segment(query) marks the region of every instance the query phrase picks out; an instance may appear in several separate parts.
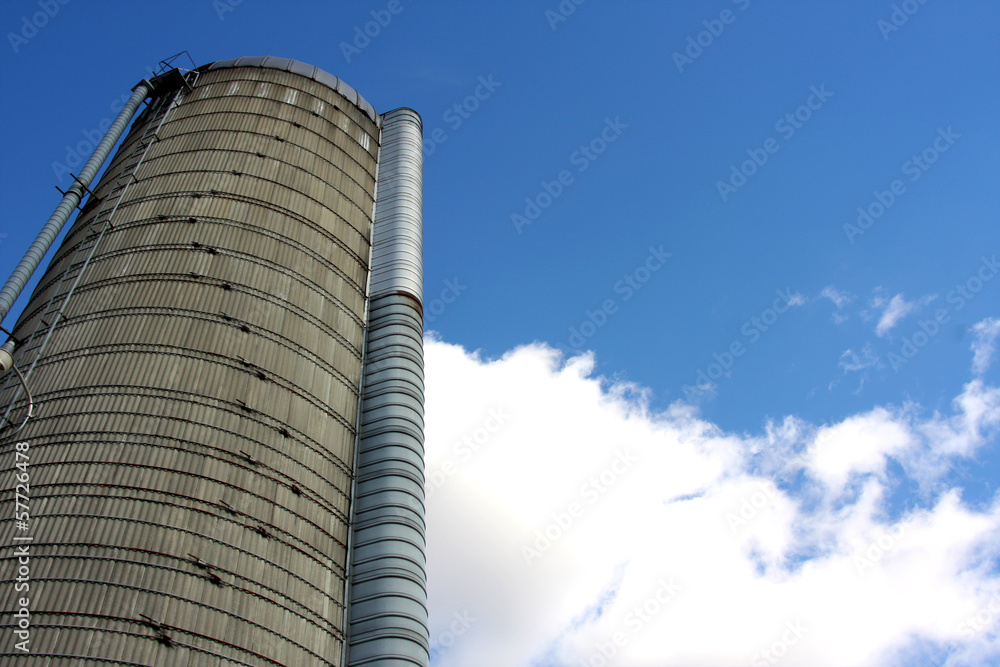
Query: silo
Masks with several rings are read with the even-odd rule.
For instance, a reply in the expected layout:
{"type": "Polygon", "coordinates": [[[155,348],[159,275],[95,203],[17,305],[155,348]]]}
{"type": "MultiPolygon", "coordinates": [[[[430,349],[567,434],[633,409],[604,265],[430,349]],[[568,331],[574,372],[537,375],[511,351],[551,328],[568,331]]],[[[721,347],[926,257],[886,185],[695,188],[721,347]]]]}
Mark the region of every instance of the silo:
{"type": "MultiPolygon", "coordinates": [[[[28,664],[75,664],[80,660],[150,665],[426,665],[428,647],[423,555],[422,399],[419,116],[406,108],[380,116],[355,90],[322,70],[297,61],[268,57],[220,61],[183,74],[174,70],[150,82],[152,95],[61,245],[12,332],[20,344],[13,355],[31,393],[32,418],[15,434],[29,402],[17,379],[9,375],[0,398],[8,420],[0,435],[3,471],[15,470],[16,443],[26,443],[30,456],[30,534],[15,526],[13,476],[4,473],[0,545],[30,535],[30,654],[14,651],[17,601],[12,575],[0,586],[3,614],[0,653],[28,664]]],[[[7,572],[16,572],[17,555],[7,551],[7,572]]]]}

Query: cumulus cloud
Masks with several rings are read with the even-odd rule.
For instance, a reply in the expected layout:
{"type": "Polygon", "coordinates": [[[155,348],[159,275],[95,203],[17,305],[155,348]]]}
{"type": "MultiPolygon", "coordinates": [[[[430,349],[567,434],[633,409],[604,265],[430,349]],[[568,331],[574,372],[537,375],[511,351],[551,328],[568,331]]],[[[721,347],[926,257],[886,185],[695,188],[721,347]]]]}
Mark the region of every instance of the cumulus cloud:
{"type": "Polygon", "coordinates": [[[972,367],[975,374],[980,375],[984,374],[991,364],[994,358],[996,349],[996,341],[1000,333],[1000,319],[988,318],[974,325],[972,329],[975,338],[972,344],[974,355],[972,367]]]}
{"type": "Polygon", "coordinates": [[[590,354],[567,359],[543,344],[525,346],[490,360],[430,337],[425,341],[428,559],[433,665],[536,666],[770,665],[811,666],[931,664],[931,654],[951,656],[948,665],[983,664],[1000,659],[1000,613],[989,611],[1000,587],[990,559],[1000,546],[1000,501],[973,509],[944,481],[951,467],[989,445],[1000,424],[1000,391],[976,379],[965,386],[947,414],[924,415],[916,406],[878,407],[831,424],[813,425],[792,417],[770,423],[761,435],[734,435],[701,418],[695,408],[679,402],[662,412],[650,409],[645,392],[596,377],[590,354]],[[893,511],[889,499],[902,482],[900,475],[931,488],[904,511],[893,511]]]}

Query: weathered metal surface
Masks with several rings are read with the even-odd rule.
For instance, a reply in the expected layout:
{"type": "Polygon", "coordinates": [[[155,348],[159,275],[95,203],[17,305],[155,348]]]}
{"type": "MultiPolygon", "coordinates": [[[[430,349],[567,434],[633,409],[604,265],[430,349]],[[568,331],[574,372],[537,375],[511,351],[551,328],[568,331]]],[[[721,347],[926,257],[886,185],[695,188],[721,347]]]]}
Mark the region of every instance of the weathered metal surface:
{"type": "MultiPolygon", "coordinates": [[[[169,113],[84,274],[30,379],[37,415],[14,439],[6,428],[0,436],[0,545],[12,544],[14,442],[27,441],[31,446],[32,664],[54,665],[107,661],[148,665],[340,665],[345,633],[345,593],[355,449],[379,130],[374,110],[349,89],[299,62],[225,62],[202,69],[194,89],[169,113]]],[[[86,210],[67,236],[18,323],[14,334],[34,328],[75,247],[84,240],[94,210],[86,210]]],[[[13,647],[12,551],[4,549],[0,596],[0,653],[13,647]]],[[[140,118],[94,191],[106,197],[143,127],[140,118]]],[[[11,402],[13,388],[0,395],[0,406],[11,402]]]]}
{"type": "Polygon", "coordinates": [[[372,296],[400,292],[411,294],[418,303],[422,302],[422,129],[420,117],[412,110],[404,108],[386,113],[383,120],[374,239],[372,258],[372,296]]]}
{"type": "Polygon", "coordinates": [[[235,67],[245,68],[250,67],[264,68],[292,72],[314,80],[323,85],[340,93],[343,97],[363,110],[373,122],[378,122],[378,117],[373,106],[360,96],[357,91],[337,77],[317,67],[295,60],[270,56],[247,57],[218,61],[209,66],[210,69],[217,69],[235,67]]]}
{"type": "Polygon", "coordinates": [[[422,281],[421,138],[420,117],[410,109],[402,109],[384,114],[376,205],[369,320],[366,344],[349,582],[349,638],[347,665],[424,666],[429,663],[429,649],[425,551],[423,433],[422,281]]]}

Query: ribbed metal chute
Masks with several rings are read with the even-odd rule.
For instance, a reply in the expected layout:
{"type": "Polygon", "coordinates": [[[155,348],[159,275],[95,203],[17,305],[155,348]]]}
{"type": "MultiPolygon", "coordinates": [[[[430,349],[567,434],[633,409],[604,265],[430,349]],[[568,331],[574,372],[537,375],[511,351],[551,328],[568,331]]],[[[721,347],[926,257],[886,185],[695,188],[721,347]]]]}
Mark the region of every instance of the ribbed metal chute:
{"type": "Polygon", "coordinates": [[[424,521],[422,320],[411,297],[400,295],[373,297],[370,313],[354,513],[350,597],[349,665],[403,666],[428,665],[429,655],[427,625],[424,521]]]}
{"type": "Polygon", "coordinates": [[[352,534],[349,591],[349,646],[347,660],[349,666],[410,667],[429,664],[429,649],[425,549],[423,450],[422,261],[422,165],[420,117],[410,109],[402,109],[384,114],[377,193],[368,328],[366,343],[352,534]]]}
{"type": "MultiPolygon", "coordinates": [[[[350,521],[379,129],[376,121],[338,91],[291,68],[227,66],[201,70],[196,85],[169,111],[96,246],[30,379],[36,415],[15,438],[9,427],[0,431],[0,544],[11,545],[14,526],[14,442],[31,444],[31,569],[32,653],[13,654],[16,600],[10,549],[0,554],[0,664],[16,656],[18,664],[340,665],[346,631],[345,602],[350,521]]],[[[87,206],[60,246],[13,332],[20,336],[34,330],[102,207],[87,206]]],[[[155,114],[140,118],[94,190],[97,201],[111,197],[155,114]]],[[[13,387],[0,394],[0,409],[12,401],[15,418],[26,408],[13,387]]]]}

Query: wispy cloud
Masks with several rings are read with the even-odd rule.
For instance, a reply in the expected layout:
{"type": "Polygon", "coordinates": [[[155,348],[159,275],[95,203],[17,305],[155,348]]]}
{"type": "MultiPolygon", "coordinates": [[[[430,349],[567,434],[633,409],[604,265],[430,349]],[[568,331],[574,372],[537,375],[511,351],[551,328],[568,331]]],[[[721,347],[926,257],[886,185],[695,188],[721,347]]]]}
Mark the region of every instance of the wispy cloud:
{"type": "Polygon", "coordinates": [[[878,365],[879,361],[879,357],[869,341],[860,349],[860,354],[852,349],[848,349],[843,352],[838,363],[843,368],[845,373],[850,372],[858,372],[878,365]]]}
{"type": "Polygon", "coordinates": [[[879,337],[883,337],[907,316],[930,303],[936,299],[936,295],[926,295],[914,301],[907,301],[901,292],[889,298],[881,286],[876,288],[869,302],[869,307],[861,312],[862,317],[867,321],[878,318],[875,332],[879,337]]]}
{"type": "Polygon", "coordinates": [[[827,286],[821,291],[820,296],[831,300],[838,309],[841,309],[853,300],[853,296],[844,291],[838,290],[832,286],[827,286]]]}
{"type": "Polygon", "coordinates": [[[971,347],[974,354],[972,368],[974,373],[978,375],[984,374],[991,364],[995,356],[997,339],[1000,334],[1000,319],[988,318],[979,322],[972,327],[972,331],[975,337],[971,347]]]}
{"type": "Polygon", "coordinates": [[[883,337],[904,318],[916,308],[916,302],[907,302],[900,293],[891,298],[885,308],[876,326],[875,332],[879,337],[883,337]]]}
{"type": "Polygon", "coordinates": [[[847,349],[842,353],[838,363],[844,370],[844,373],[855,372],[860,374],[859,384],[853,393],[858,395],[865,385],[868,379],[868,369],[880,367],[880,358],[873,346],[870,342],[866,342],[858,352],[853,349],[847,349]]]}
{"type": "Polygon", "coordinates": [[[806,304],[807,300],[804,295],[798,292],[790,295],[786,303],[790,306],[801,306],[806,304]]]}

